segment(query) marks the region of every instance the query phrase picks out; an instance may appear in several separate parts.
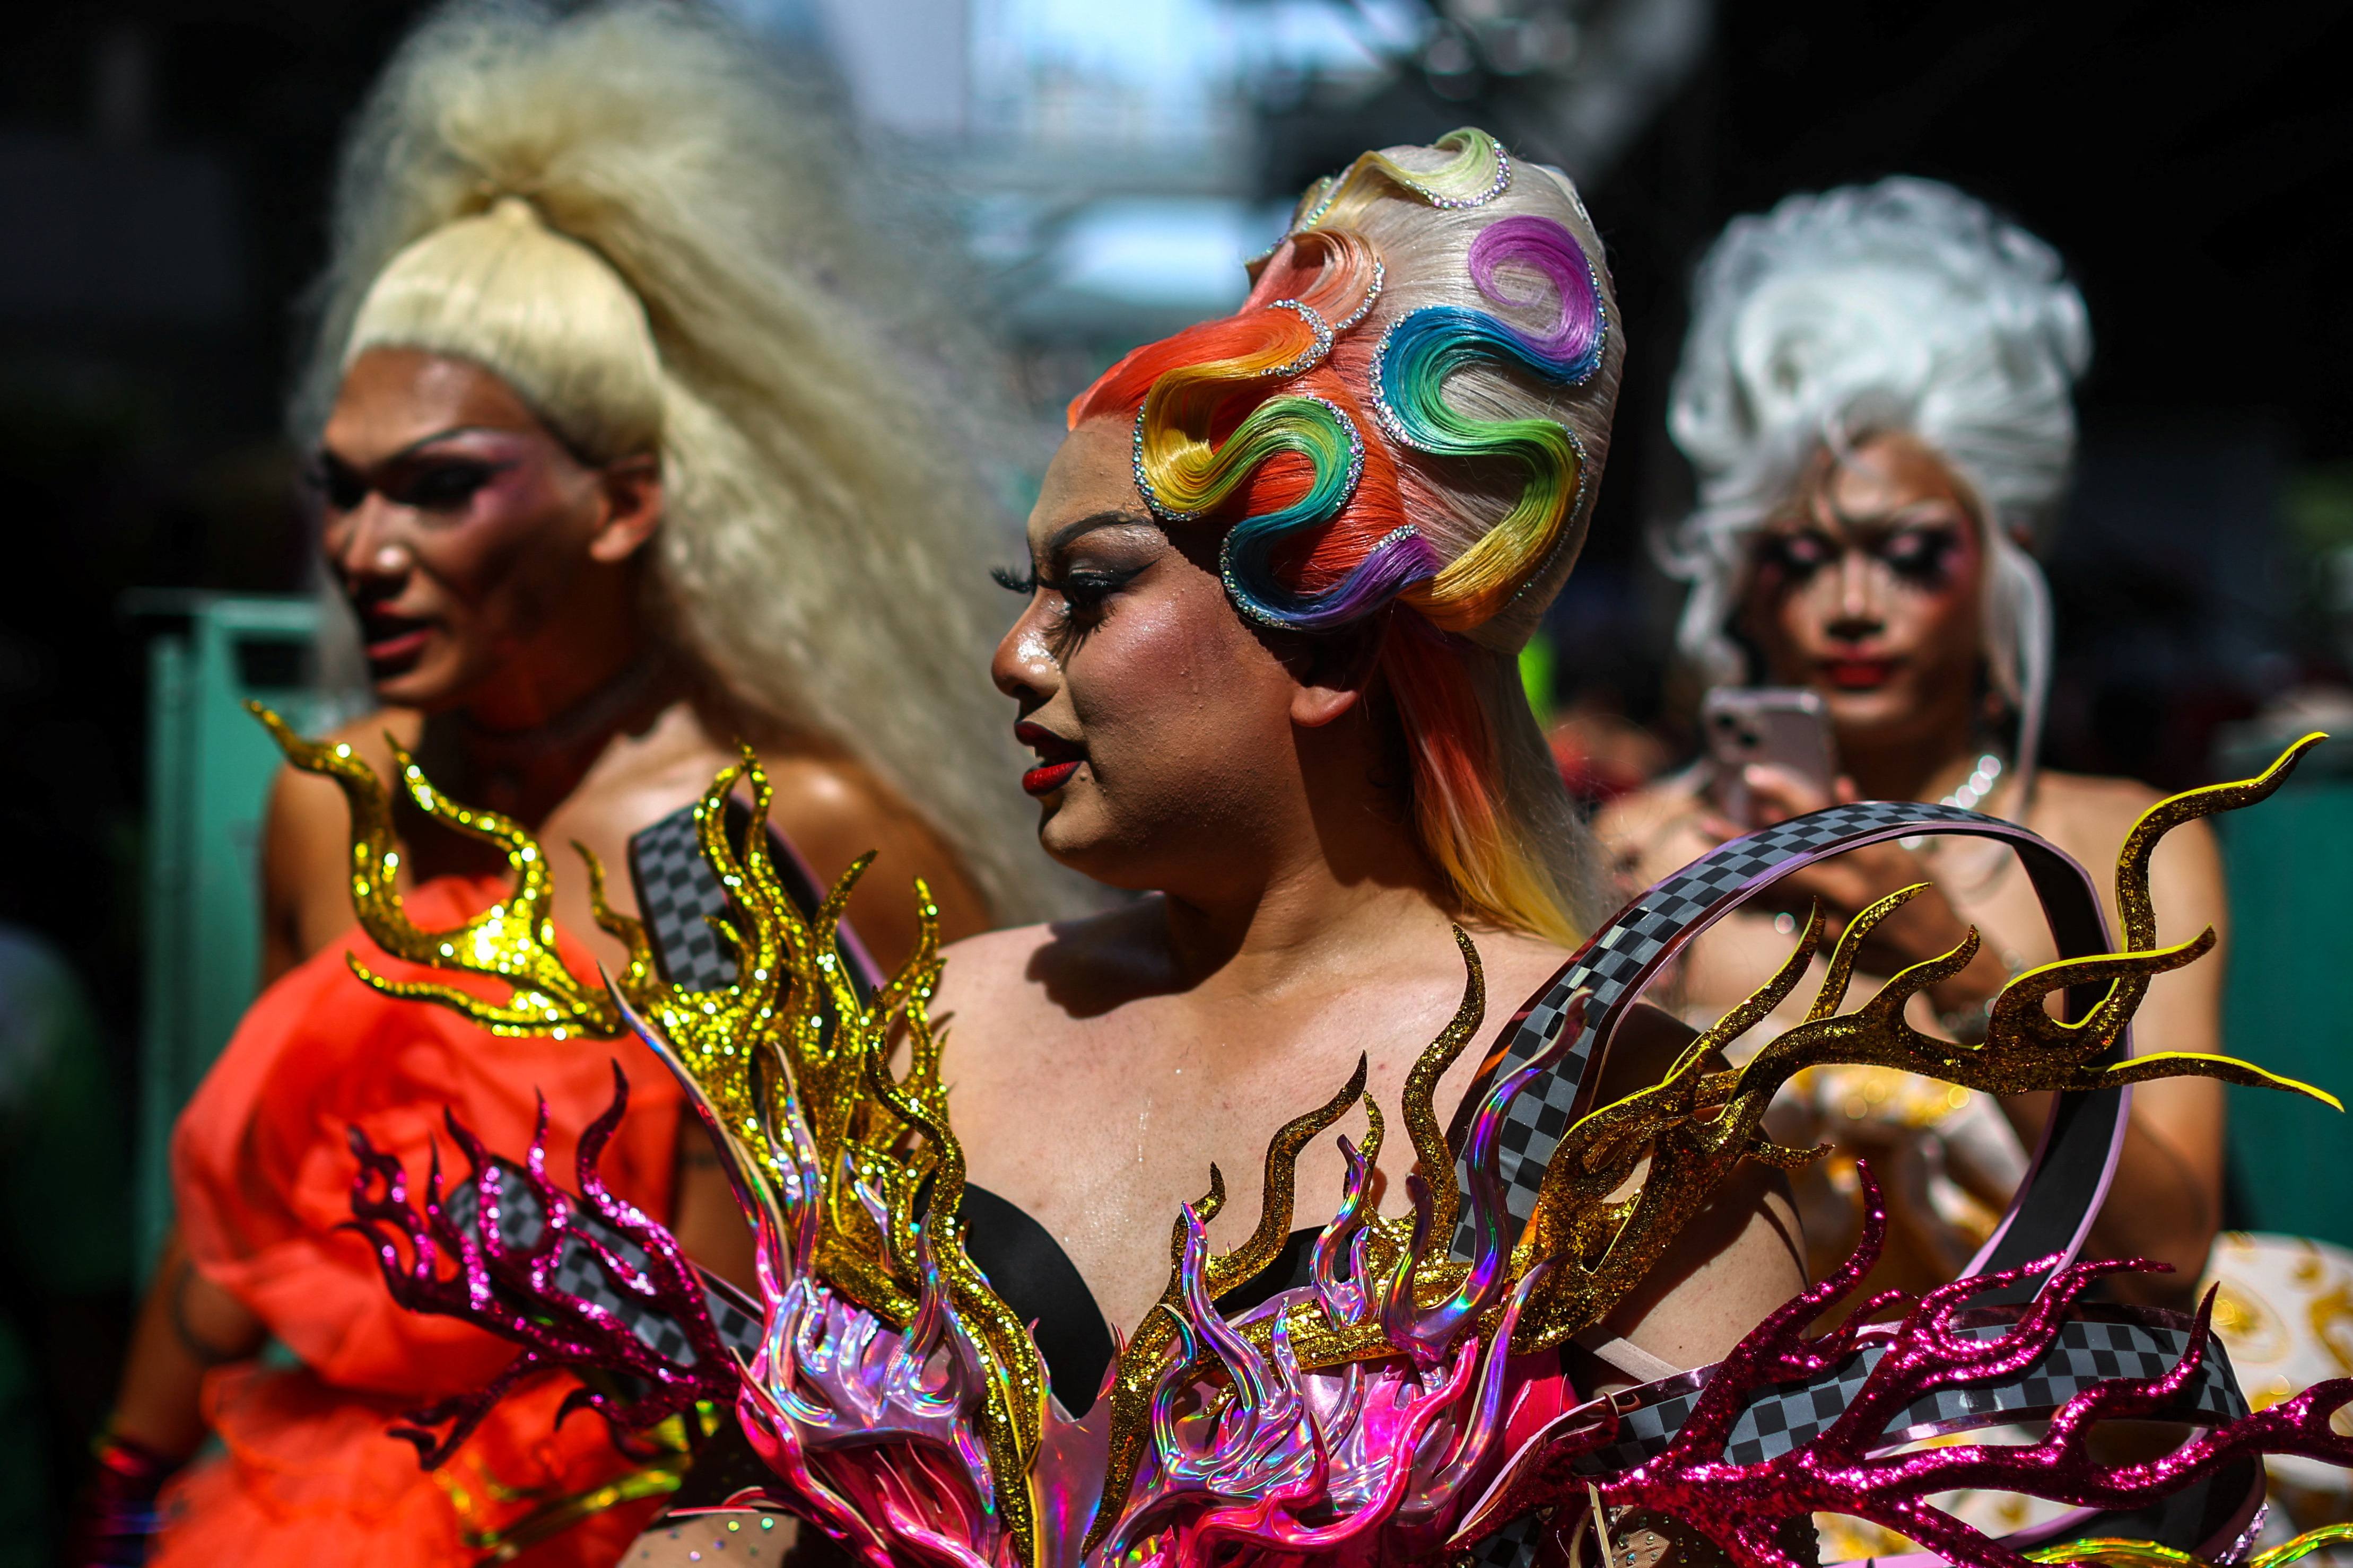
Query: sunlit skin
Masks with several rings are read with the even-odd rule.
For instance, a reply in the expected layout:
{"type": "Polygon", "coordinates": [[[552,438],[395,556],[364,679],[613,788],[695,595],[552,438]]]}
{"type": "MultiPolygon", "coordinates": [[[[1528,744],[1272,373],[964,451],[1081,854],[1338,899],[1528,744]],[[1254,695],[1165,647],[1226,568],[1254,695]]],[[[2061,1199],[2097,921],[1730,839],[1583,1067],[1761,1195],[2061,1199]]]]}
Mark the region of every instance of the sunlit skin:
{"type": "MultiPolygon", "coordinates": [[[[649,453],[593,467],[566,448],[503,379],[468,361],[406,350],[370,349],[348,371],[311,465],[323,556],[358,618],[380,711],[334,732],[389,779],[395,764],[386,732],[417,755],[447,795],[517,816],[551,847],[579,841],[617,872],[632,833],[696,800],[736,753],[727,704],[670,660],[604,721],[521,753],[500,741],[563,718],[639,667],[653,645],[644,605],[650,546],[663,517],[659,462],[649,453]]],[[[869,848],[881,854],[849,915],[878,960],[894,966],[915,941],[912,877],[928,879],[951,937],[986,925],[981,900],[952,856],[913,812],[827,745],[773,736],[759,752],[776,790],[772,817],[821,877],[830,879],[869,848]]],[[[332,783],[282,769],[272,788],[263,849],[266,982],[323,949],[346,945],[352,924],[346,805],[332,783]]],[[[237,1299],[183,1266],[174,1237],[141,1319],[118,1407],[117,1430],[169,1454],[192,1452],[205,1434],[196,1395],[203,1369],[171,1322],[174,1294],[184,1324],[226,1357],[253,1354],[264,1327],[237,1299]]],[[[691,1256],[741,1284],[752,1284],[750,1239],[705,1135],[682,1120],[671,1226],[691,1256]]],[[[399,820],[403,887],[449,873],[500,874],[503,857],[424,820],[403,805],[399,820]]],[[[556,857],[555,917],[614,968],[626,951],[596,926],[577,859],[556,857]]],[[[607,890],[617,909],[637,912],[628,877],[610,876],[607,890]]]]}
{"type": "MultiPolygon", "coordinates": [[[[1131,1332],[1167,1281],[1170,1219],[1205,1190],[1213,1160],[1231,1194],[1212,1244],[1230,1247],[1255,1225],[1265,1142],[1278,1125],[1329,1095],[1367,1052],[1372,1092],[1394,1108],[1409,1068],[1458,1005],[1463,973],[1448,929],[1455,911],[1411,832],[1361,643],[1262,634],[1235,614],[1216,575],[1214,527],[1168,533],[1148,514],[1133,485],[1125,421],[1097,420],[1074,432],[1053,464],[1028,530],[1035,586],[997,653],[993,674],[1040,762],[1029,781],[1040,799],[1040,842],[1056,858],[1113,886],[1155,892],[1088,921],[992,933],[951,949],[939,1006],[954,1026],[944,1067],[973,1182],[1026,1208],[1062,1242],[1115,1328],[1131,1332]]],[[[1611,1326],[1679,1366],[1714,1358],[1800,1283],[1788,1210],[1766,1173],[1746,1167],[1611,1326]]],[[[1450,1115],[1486,1041],[1567,954],[1528,935],[1476,929],[1491,1002],[1485,1030],[1440,1086],[1439,1112],[1450,1115]]],[[[1322,1225],[1338,1198],[1344,1168],[1329,1134],[1302,1160],[1295,1227],[1322,1225]]],[[[1680,1031],[1653,1015],[1612,1068],[1618,1079],[1657,1069],[1680,1031]]],[[[1395,1129],[1383,1208],[1407,1213],[1395,1129]]],[[[1340,1128],[1361,1137],[1360,1113],[1340,1128]]]]}
{"type": "MultiPolygon", "coordinates": [[[[1860,442],[1843,458],[1818,451],[1791,498],[1758,534],[1735,625],[1761,658],[1766,681],[1817,691],[1831,712],[1841,769],[1837,798],[1936,800],[1956,789],[1988,748],[1982,612],[1988,559],[1976,498],[1934,452],[1908,435],[1883,435],[1860,442]]],[[[1976,841],[1932,838],[1917,853],[1893,843],[1854,852],[1778,885],[1778,911],[1799,918],[1813,898],[1838,921],[1892,890],[1926,879],[1936,884],[1878,931],[1864,965],[1882,976],[1950,949],[1974,923],[1986,939],[1972,967],[1929,993],[1936,1012],[1961,1013],[1997,993],[2013,969],[2055,957],[2037,900],[2010,856],[1976,841]]],[[[2138,1087],[2116,1194],[2093,1235],[2089,1254],[2150,1257],[2175,1265],[2174,1277],[2118,1280],[2118,1290],[2163,1304],[2185,1305],[2220,1220],[2223,1095],[2219,1084],[2174,1079],[2138,1087]]],[[[1631,893],[1739,833],[1688,780],[1664,784],[1614,805],[1596,822],[1631,893]]],[[[2024,823],[2091,868],[2114,921],[2112,867],[2126,833],[2157,795],[2134,782],[2042,772],[2024,823]]],[[[1715,1016],[1746,994],[1788,951],[1770,907],[1724,922],[1698,942],[1681,976],[1686,1017],[1715,1016]]],[[[2161,943],[2185,941],[2208,925],[2227,929],[2219,863],[2211,831],[2197,823],[2167,837],[2151,868],[2161,943]]],[[[2155,981],[2134,1026],[2138,1052],[2219,1049],[2219,994],[2224,960],[2220,952],[2155,981]]],[[[1766,822],[1831,805],[1815,786],[1780,769],[1752,766],[1746,776],[1766,822]]],[[[2031,1150],[2047,1110],[2036,1095],[2006,1107],[2031,1150]]],[[[1978,809],[2004,816],[2020,811],[2014,765],[1978,809]]],[[[1980,1194],[1999,1207],[2008,1193],[1980,1194]]]]}

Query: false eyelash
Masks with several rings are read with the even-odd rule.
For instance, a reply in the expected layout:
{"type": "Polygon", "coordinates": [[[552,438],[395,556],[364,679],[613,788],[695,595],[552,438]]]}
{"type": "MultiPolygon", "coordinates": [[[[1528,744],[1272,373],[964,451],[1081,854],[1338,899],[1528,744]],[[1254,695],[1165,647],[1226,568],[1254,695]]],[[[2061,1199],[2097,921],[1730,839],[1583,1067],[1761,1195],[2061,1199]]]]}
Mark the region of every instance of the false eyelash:
{"type": "Polygon", "coordinates": [[[989,569],[989,575],[993,581],[1005,589],[1026,596],[1034,594],[1039,583],[1034,572],[1019,571],[1003,566],[994,566],[989,569]]]}

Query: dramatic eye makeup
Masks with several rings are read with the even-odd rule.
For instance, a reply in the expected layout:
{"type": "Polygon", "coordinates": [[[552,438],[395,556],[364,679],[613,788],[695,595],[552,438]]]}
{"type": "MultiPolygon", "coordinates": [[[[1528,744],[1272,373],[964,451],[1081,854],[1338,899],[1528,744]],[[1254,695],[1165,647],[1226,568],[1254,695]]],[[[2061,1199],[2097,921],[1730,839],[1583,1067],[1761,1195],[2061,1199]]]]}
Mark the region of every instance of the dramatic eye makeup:
{"type": "Polygon", "coordinates": [[[1149,563],[1118,569],[1079,569],[1053,576],[1033,568],[1023,572],[1003,567],[991,568],[991,576],[1000,586],[1027,596],[1041,589],[1060,596],[1075,617],[1098,618],[1106,610],[1109,598],[1140,574],[1149,563]]]}
{"type": "Polygon", "coordinates": [[[1957,525],[1942,522],[1901,527],[1892,530],[1874,542],[1873,553],[1902,579],[1923,587],[1940,587],[1950,579],[1955,560],[1962,545],[1957,525]]]}
{"type": "Polygon", "coordinates": [[[450,511],[462,508],[511,465],[456,457],[425,457],[412,458],[397,464],[380,484],[388,500],[424,510],[450,511]]]}
{"type": "Polygon", "coordinates": [[[1886,566],[1898,579],[1913,586],[1933,589],[1947,584],[1962,546],[1961,523],[1941,520],[1856,526],[1846,539],[1818,529],[1803,527],[1762,534],[1754,549],[1757,566],[1776,574],[1786,586],[1799,586],[1852,551],[1860,551],[1886,566]]]}
{"type": "Polygon", "coordinates": [[[370,489],[369,483],[361,473],[329,452],[322,451],[314,456],[304,475],[305,484],[331,509],[340,511],[353,510],[363,502],[370,489]]]}
{"type": "Polygon", "coordinates": [[[456,452],[439,453],[411,448],[386,459],[371,471],[362,469],[323,448],[316,453],[304,477],[308,485],[332,510],[348,511],[360,506],[372,490],[393,504],[429,512],[455,512],[468,506],[479,492],[517,464],[517,458],[494,459],[456,452]]]}
{"type": "Polygon", "coordinates": [[[992,568],[991,578],[1008,590],[1030,596],[1042,589],[1062,600],[1066,626],[1091,630],[1109,614],[1112,598],[1153,565],[1166,544],[1155,531],[1150,548],[1139,548],[1136,531],[1155,526],[1125,513],[1112,512],[1087,518],[1055,531],[1028,569],[992,568]]]}
{"type": "Polygon", "coordinates": [[[1835,560],[1841,551],[1839,542],[1814,528],[1766,533],[1757,545],[1757,564],[1777,571],[1791,583],[1801,583],[1835,560]]]}

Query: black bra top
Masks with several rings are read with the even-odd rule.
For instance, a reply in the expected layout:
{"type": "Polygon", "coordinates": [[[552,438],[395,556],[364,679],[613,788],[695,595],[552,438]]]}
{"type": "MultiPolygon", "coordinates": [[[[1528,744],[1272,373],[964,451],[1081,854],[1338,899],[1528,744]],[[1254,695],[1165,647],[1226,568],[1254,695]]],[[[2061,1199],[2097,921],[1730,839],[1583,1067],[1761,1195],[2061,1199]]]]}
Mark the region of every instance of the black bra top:
{"type": "MultiPolygon", "coordinates": [[[[1075,1265],[1049,1230],[1018,1205],[975,1184],[966,1184],[960,1206],[965,1251],[1016,1317],[1031,1325],[1056,1399],[1073,1418],[1083,1417],[1095,1402],[1116,1352],[1106,1319],[1075,1265]]],[[[1293,1231],[1278,1257],[1258,1274],[1217,1300],[1219,1310],[1228,1315],[1259,1305],[1282,1290],[1311,1282],[1310,1259],[1319,1228],[1293,1231]]]]}

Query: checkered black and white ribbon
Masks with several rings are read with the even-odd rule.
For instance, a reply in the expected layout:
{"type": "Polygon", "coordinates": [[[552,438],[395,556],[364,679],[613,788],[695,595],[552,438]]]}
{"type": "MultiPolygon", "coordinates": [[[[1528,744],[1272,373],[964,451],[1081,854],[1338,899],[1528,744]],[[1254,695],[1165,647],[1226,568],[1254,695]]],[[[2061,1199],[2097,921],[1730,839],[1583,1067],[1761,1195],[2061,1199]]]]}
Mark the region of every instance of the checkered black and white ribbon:
{"type": "MultiPolygon", "coordinates": [[[[2120,1378],[2150,1379],[2168,1373],[2189,1346],[2193,1322],[2183,1315],[2152,1310],[2084,1308],[2061,1327],[2047,1352],[2023,1373],[2010,1378],[1941,1388],[1923,1395],[1887,1424],[1882,1436],[1888,1446],[2047,1415],[2095,1384],[2120,1378]]],[[[1813,1441],[1842,1415],[1883,1353],[1883,1345],[1868,1344],[1821,1377],[1762,1392],[1742,1411],[1727,1437],[1723,1458],[1738,1465],[1768,1461],[1813,1441]]],[[[1632,1391],[1641,1403],[1621,1417],[1620,1442],[1577,1460],[1577,1469],[1598,1477],[1629,1469],[1655,1457],[1672,1442],[1694,1408],[1712,1369],[1699,1369],[1632,1391]]],[[[2218,1342],[2211,1339],[2197,1376],[2168,1412],[2176,1419],[2212,1426],[2247,1415],[2249,1405],[2218,1342]]],[[[2006,1319],[1965,1326],[1959,1332],[1984,1342],[2009,1331],[2014,1324],[2006,1319]]]]}
{"type": "MultiPolygon", "coordinates": [[[[1855,848],[1919,834],[1956,834],[1993,838],[2016,851],[2038,895],[2063,958],[2107,951],[2107,928],[2090,877],[2065,853],[2017,825],[1953,806],[1907,802],[1869,802],[1831,807],[1732,840],[1638,896],[1604,925],[1532,1001],[1481,1077],[1481,1086],[1503,1079],[1545,1050],[1559,1034],[1574,994],[1589,989],[1582,1029],[1554,1070],[1523,1090],[1506,1109],[1497,1143],[1512,1233],[1532,1215],[1549,1163],[1573,1121],[1589,1109],[1596,1067],[1616,1026],[1647,984],[1698,935],[1789,873],[1855,848]]],[[[2053,1252],[2071,1258],[2087,1234],[2120,1147],[2127,1102],[2122,1091],[2062,1095],[2041,1149],[2004,1221],[1967,1272],[2007,1270],[2053,1252]]],[[[2115,1364],[2118,1375],[2152,1375],[2168,1366],[2187,1342],[2186,1331],[2161,1324],[2070,1321],[2044,1361],[2020,1378],[1939,1392],[1898,1420],[1888,1442],[1988,1426],[2053,1408],[2115,1364]]],[[[1774,1457],[1811,1439],[1845,1410],[1881,1352],[1873,1346],[1815,1380],[1763,1393],[1743,1411],[1726,1452],[1740,1462],[1774,1457]]],[[[1703,1367],[1629,1392],[1620,1443],[1585,1462],[1593,1474],[1613,1473],[1654,1457],[1682,1429],[1711,1370],[1703,1367]]],[[[1515,1568],[1534,1559],[1544,1527],[1524,1520],[1483,1542],[1469,1554],[1479,1568],[1515,1568]]],[[[2241,1414],[2246,1409],[2220,1345],[2211,1342],[2193,1401],[2201,1413],[2241,1414]]],[[[2044,1276],[1978,1299],[1989,1304],[2031,1299],[2044,1276]]],[[[1457,1229],[1454,1255],[1468,1258],[1474,1240],[1467,1222],[1457,1229]]],[[[2069,996],[2069,1016],[2078,1016],[2091,996],[2069,996]]],[[[2111,1057],[2128,1054],[2128,1040],[2117,1040],[2111,1057]]]]}
{"type": "MultiPolygon", "coordinates": [[[[733,983],[735,964],[712,922],[729,918],[733,902],[702,855],[693,807],[678,811],[631,837],[628,852],[630,869],[660,974],[672,984],[691,992],[718,991],[733,983]]],[[[780,881],[804,916],[811,916],[822,903],[826,890],[789,842],[771,829],[768,837],[770,858],[780,881]]],[[[881,983],[874,964],[845,921],[838,936],[849,975],[861,996],[870,996],[881,983]]],[[[727,803],[726,837],[740,854],[747,837],[751,816],[740,802],[727,803]]]]}

